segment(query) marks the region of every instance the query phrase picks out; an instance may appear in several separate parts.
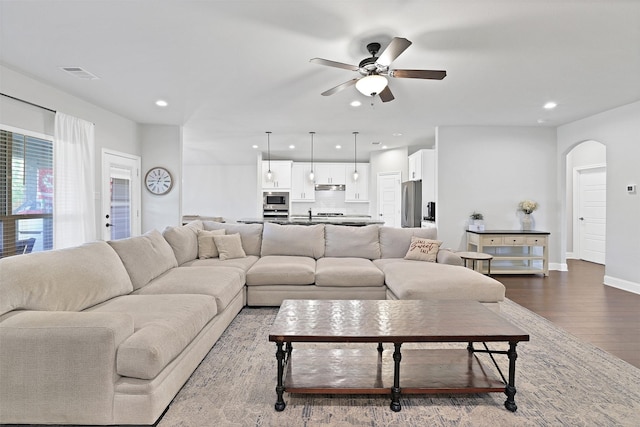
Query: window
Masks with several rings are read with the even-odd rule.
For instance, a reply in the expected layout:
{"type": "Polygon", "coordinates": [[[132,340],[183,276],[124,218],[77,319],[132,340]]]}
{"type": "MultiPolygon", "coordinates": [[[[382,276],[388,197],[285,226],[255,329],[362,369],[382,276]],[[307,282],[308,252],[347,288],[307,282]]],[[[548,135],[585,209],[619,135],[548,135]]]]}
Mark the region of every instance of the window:
{"type": "Polygon", "coordinates": [[[51,250],[53,245],[53,142],[42,137],[31,136],[0,128],[0,257],[4,257],[36,251],[51,250]]]}

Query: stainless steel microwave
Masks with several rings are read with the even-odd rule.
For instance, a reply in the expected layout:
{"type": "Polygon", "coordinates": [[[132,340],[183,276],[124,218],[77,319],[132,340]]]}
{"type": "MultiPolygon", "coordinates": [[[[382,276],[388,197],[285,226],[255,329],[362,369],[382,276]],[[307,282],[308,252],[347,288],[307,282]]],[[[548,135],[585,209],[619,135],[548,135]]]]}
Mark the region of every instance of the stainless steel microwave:
{"type": "Polygon", "coordinates": [[[288,210],[289,204],[289,192],[263,192],[263,209],[283,209],[288,210]]]}

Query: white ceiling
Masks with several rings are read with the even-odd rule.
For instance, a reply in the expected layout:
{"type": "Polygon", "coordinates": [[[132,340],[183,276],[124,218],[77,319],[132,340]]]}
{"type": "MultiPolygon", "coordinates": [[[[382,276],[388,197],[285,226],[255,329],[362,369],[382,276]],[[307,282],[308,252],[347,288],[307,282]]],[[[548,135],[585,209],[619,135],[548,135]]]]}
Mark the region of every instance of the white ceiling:
{"type": "Polygon", "coordinates": [[[266,130],[271,131],[272,158],[309,159],[310,131],[315,131],[315,160],[345,160],[353,158],[353,131],[358,131],[358,157],[363,160],[384,144],[390,147],[432,145],[437,125],[556,126],[640,99],[640,1],[486,0],[460,1],[390,0],[380,1],[228,0],[218,1],[0,0],[0,63],[140,123],[184,125],[186,162],[246,163],[255,160],[254,143],[266,151],[266,130]],[[317,57],[353,64],[368,56],[365,45],[375,40],[386,44],[394,36],[404,37],[414,42],[390,68],[445,69],[449,75],[443,80],[391,79],[390,86],[396,99],[388,104],[361,95],[352,87],[327,98],[319,93],[357,76],[355,72],[311,64],[308,59],[317,57]],[[64,66],[80,66],[101,78],[90,81],[77,79],[58,69],[64,66]],[[552,99],[559,107],[549,112],[542,105],[552,99]],[[153,105],[160,97],[170,103],[163,109],[153,105]],[[348,104],[356,98],[364,103],[356,109],[348,104]],[[334,150],[335,143],[344,145],[341,151],[334,150]]]}

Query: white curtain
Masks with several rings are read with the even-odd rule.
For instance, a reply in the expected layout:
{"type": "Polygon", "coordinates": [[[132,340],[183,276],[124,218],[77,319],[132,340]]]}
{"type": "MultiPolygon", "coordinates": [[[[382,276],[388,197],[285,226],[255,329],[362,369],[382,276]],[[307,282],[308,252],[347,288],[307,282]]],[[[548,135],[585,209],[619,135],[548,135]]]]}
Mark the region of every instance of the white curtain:
{"type": "Polygon", "coordinates": [[[54,216],[53,224],[54,230],[54,248],[58,249],[67,247],[76,246],[96,239],[95,212],[95,195],[94,128],[95,124],[61,113],[56,113],[54,133],[54,216]]]}

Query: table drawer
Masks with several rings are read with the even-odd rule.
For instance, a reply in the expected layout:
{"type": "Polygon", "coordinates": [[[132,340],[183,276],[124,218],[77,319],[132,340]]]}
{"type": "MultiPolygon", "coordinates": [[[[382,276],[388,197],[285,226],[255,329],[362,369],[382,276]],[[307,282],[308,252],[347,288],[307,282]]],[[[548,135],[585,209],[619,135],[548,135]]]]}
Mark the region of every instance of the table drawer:
{"type": "Polygon", "coordinates": [[[528,236],[527,238],[526,236],[526,243],[527,245],[536,246],[545,246],[546,244],[546,237],[541,236],[539,237],[528,236]]]}
{"type": "Polygon", "coordinates": [[[526,237],[524,236],[504,236],[503,240],[503,244],[506,245],[524,245],[526,241],[526,237]]]}
{"type": "Polygon", "coordinates": [[[483,236],[482,238],[482,242],[483,246],[499,246],[503,245],[503,237],[501,236],[483,236]]]}

